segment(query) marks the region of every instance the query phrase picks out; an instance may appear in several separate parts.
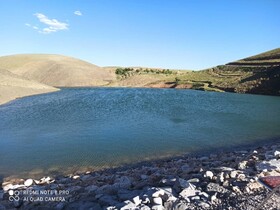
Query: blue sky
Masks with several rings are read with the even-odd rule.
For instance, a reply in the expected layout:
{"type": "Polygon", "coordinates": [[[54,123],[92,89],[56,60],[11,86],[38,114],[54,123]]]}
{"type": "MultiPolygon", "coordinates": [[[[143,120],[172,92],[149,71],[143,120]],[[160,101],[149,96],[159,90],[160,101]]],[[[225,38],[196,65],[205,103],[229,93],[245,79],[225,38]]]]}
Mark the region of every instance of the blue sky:
{"type": "Polygon", "coordinates": [[[61,54],[76,57],[90,62],[100,66],[137,66],[185,69],[201,69],[225,63],[272,49],[280,47],[280,1],[276,0],[162,0],[74,0],[30,0],[26,1],[20,0],[0,0],[0,56],[23,53],[42,53],[61,54]]]}

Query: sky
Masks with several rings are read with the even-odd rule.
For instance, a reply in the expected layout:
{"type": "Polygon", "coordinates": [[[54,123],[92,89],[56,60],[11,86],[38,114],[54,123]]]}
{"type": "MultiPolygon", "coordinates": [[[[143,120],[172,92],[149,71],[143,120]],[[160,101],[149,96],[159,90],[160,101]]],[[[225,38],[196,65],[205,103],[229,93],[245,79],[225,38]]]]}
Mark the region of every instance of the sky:
{"type": "Polygon", "coordinates": [[[0,56],[15,54],[32,53],[60,54],[78,58],[100,66],[135,66],[197,70],[219,65],[280,47],[280,0],[274,0],[78,0],[0,0],[0,56]]]}

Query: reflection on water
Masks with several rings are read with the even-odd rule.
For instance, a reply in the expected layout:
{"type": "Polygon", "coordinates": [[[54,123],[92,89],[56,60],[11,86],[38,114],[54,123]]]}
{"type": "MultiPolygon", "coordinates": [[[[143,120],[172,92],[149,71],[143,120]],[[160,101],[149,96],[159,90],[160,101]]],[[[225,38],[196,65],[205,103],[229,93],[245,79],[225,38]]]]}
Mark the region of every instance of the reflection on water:
{"type": "Polygon", "coordinates": [[[105,167],[110,167],[152,159],[183,154],[203,150],[213,150],[224,147],[228,148],[245,144],[251,144],[260,139],[268,139],[280,136],[280,97],[207,92],[187,90],[161,89],[91,88],[72,88],[53,93],[24,98],[0,107],[0,175],[7,175],[31,172],[35,174],[44,173],[55,173],[70,170],[99,169],[105,167]]]}

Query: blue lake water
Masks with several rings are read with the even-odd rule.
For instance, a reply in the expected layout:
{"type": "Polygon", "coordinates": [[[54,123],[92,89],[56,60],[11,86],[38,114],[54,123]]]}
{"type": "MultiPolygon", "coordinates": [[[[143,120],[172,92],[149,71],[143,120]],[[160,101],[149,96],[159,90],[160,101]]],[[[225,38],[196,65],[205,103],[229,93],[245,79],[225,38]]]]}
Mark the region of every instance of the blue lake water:
{"type": "Polygon", "coordinates": [[[280,139],[280,97],[226,93],[205,92],[192,90],[124,88],[66,88],[58,92],[23,98],[4,105],[0,106],[0,176],[30,173],[35,176],[37,173],[66,172],[70,170],[82,170],[118,166],[128,163],[135,163],[140,161],[184,154],[192,152],[238,147],[247,144],[252,144],[270,139],[280,139]]]}

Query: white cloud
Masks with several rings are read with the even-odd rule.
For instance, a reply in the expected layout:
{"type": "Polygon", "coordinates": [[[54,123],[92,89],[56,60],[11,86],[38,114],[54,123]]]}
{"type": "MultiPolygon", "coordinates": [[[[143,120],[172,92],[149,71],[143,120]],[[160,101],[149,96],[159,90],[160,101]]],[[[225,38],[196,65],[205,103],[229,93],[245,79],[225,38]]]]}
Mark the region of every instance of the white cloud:
{"type": "Polygon", "coordinates": [[[82,15],[81,11],[75,11],[74,14],[78,16],[82,16],[82,15]]]}
{"type": "Polygon", "coordinates": [[[47,34],[55,32],[62,30],[67,30],[68,28],[68,24],[66,23],[61,22],[55,19],[49,19],[46,15],[39,13],[35,13],[37,14],[34,14],[39,20],[42,23],[48,26],[49,27],[44,28],[40,31],[38,32],[42,33],[47,34]]]}
{"type": "Polygon", "coordinates": [[[28,23],[26,23],[24,24],[28,27],[30,27],[32,26],[28,23]]]}

